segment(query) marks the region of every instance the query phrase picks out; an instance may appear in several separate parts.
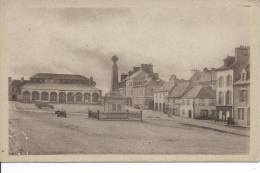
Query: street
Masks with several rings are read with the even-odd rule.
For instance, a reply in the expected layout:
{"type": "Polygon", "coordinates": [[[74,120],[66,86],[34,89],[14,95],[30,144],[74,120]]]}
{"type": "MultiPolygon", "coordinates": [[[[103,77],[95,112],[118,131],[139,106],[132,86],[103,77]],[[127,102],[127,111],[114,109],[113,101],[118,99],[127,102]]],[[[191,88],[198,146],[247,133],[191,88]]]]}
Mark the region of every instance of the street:
{"type": "Polygon", "coordinates": [[[68,114],[68,118],[58,118],[53,113],[45,112],[20,111],[10,108],[9,118],[9,154],[39,154],[43,155],[48,154],[242,154],[248,152],[249,144],[249,137],[241,135],[234,134],[203,128],[196,127],[183,124],[176,121],[162,118],[155,118],[146,116],[143,122],[139,121],[100,121],[88,118],[86,115],[78,115],[68,114]]]}

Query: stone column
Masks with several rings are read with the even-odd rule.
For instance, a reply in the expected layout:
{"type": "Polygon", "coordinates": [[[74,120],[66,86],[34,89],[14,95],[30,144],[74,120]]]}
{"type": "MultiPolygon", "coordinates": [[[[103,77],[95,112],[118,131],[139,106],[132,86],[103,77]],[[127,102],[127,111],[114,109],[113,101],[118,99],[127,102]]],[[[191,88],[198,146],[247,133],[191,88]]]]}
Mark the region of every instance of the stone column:
{"type": "Polygon", "coordinates": [[[76,93],[78,92],[74,93],[73,94],[73,104],[77,104],[76,97],[76,93]]]}
{"type": "Polygon", "coordinates": [[[82,95],[81,104],[84,104],[84,92],[81,92],[82,95]]]}
{"type": "Polygon", "coordinates": [[[90,104],[92,104],[92,94],[94,93],[90,92],[90,104]]]}
{"type": "Polygon", "coordinates": [[[116,91],[118,88],[118,67],[116,63],[118,60],[119,59],[115,56],[112,57],[113,64],[112,68],[112,72],[111,87],[111,92],[114,91],[116,91]]]}

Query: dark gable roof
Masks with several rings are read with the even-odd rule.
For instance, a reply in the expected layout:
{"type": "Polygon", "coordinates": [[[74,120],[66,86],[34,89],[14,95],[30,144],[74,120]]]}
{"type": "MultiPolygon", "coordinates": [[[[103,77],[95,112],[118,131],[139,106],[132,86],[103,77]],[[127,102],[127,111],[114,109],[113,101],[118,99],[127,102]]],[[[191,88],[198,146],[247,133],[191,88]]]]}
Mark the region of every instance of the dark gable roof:
{"type": "Polygon", "coordinates": [[[33,79],[64,79],[79,80],[90,80],[84,76],[80,75],[66,74],[61,74],[45,73],[39,73],[31,77],[33,79]]]}
{"type": "Polygon", "coordinates": [[[202,99],[215,99],[216,97],[215,91],[210,87],[196,86],[192,87],[189,91],[187,91],[183,97],[185,99],[197,98],[202,99]]]}
{"type": "Polygon", "coordinates": [[[190,82],[188,81],[183,81],[178,83],[172,88],[172,90],[170,92],[169,97],[176,97],[174,98],[182,97],[190,86],[190,82]]]}
{"type": "Polygon", "coordinates": [[[11,85],[10,83],[10,87],[17,88],[28,82],[28,80],[20,81],[22,80],[12,80],[11,85]]]}
{"type": "Polygon", "coordinates": [[[197,71],[190,79],[191,82],[206,82],[216,80],[216,74],[215,70],[209,70],[205,71],[197,71]]]}

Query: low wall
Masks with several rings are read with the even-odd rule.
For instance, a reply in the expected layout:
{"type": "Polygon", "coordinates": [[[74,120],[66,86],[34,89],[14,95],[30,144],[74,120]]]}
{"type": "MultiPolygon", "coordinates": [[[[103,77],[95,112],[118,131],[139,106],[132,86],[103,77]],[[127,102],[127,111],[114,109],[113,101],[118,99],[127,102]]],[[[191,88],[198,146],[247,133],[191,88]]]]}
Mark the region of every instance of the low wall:
{"type": "Polygon", "coordinates": [[[100,120],[138,120],[142,121],[142,113],[141,111],[139,112],[108,112],[93,111],[89,110],[88,113],[88,117],[91,118],[97,119],[100,120]]]}

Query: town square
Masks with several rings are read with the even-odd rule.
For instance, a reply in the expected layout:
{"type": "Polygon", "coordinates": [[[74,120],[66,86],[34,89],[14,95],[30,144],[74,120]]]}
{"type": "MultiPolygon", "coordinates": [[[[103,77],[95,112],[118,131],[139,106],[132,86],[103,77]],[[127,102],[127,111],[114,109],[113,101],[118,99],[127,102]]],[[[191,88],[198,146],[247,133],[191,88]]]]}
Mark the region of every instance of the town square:
{"type": "Polygon", "coordinates": [[[94,154],[107,155],[111,154],[164,155],[248,155],[252,151],[252,128],[256,122],[251,99],[254,89],[251,93],[253,69],[252,58],[254,46],[249,29],[251,12],[249,7],[239,5],[228,7],[224,3],[216,5],[196,2],[193,9],[188,3],[178,1],[177,6],[167,7],[151,6],[134,8],[130,6],[122,7],[79,7],[39,8],[33,7],[23,8],[11,6],[13,10],[5,11],[6,45],[12,45],[4,49],[8,62],[5,79],[8,110],[8,149],[3,149],[10,157],[33,155],[90,155],[94,154]]]}

